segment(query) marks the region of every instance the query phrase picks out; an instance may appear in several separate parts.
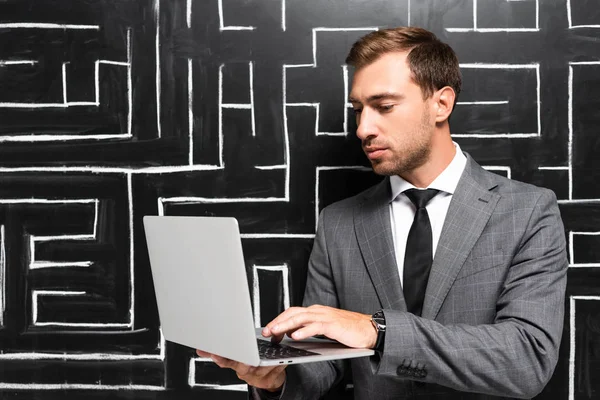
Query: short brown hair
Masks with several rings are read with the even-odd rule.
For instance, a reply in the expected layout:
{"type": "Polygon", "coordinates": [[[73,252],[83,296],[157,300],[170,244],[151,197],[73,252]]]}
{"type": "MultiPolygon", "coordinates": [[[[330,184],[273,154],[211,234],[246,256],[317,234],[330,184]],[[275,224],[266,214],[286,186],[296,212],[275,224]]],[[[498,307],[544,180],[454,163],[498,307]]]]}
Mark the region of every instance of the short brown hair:
{"type": "Polygon", "coordinates": [[[407,61],[414,80],[421,89],[424,98],[428,98],[435,91],[446,86],[452,87],[456,94],[455,103],[460,92],[462,81],[458,59],[453,49],[447,44],[442,42],[430,31],[416,27],[400,27],[396,28],[384,29],[372,32],[364,36],[354,43],[346,59],[347,64],[359,69],[372,63],[385,54],[393,52],[409,52],[407,61]]]}

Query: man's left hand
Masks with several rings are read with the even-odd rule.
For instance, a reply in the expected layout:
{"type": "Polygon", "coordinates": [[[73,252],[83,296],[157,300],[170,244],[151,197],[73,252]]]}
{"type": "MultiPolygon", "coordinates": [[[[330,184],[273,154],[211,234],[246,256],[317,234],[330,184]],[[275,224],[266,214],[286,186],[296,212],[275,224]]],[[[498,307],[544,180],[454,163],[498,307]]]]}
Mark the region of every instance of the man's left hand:
{"type": "Polygon", "coordinates": [[[273,341],[279,342],[286,333],[294,340],[301,340],[317,335],[322,335],[354,348],[374,348],[377,337],[377,332],[371,321],[371,315],[348,311],[320,305],[315,305],[308,307],[290,307],[264,327],[262,334],[266,337],[273,336],[273,341]]]}

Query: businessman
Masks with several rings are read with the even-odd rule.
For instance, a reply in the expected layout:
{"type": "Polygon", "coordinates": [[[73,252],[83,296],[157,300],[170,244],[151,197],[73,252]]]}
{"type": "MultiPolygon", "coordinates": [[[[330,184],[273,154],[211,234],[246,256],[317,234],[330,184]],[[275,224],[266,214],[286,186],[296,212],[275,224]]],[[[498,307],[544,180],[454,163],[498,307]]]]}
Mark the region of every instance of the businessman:
{"type": "Polygon", "coordinates": [[[375,356],[358,359],[259,369],[198,351],[200,355],[212,357],[219,366],[232,369],[251,386],[251,393],[254,398],[319,399],[341,380],[346,372],[351,372],[355,400],[416,398],[441,399],[531,398],[542,391],[556,366],[562,331],[567,264],[564,231],[555,196],[551,191],[511,180],[484,170],[452,140],[448,121],[460,92],[461,80],[458,61],[452,49],[426,30],[411,27],[381,30],[368,34],[355,43],[346,60],[355,70],[350,99],[356,114],[357,135],[375,173],[387,176],[381,183],[356,196],[331,205],[322,211],[310,260],[303,307],[291,307],[263,328],[263,336],[279,340],[286,334],[298,340],[320,333],[353,347],[377,349],[375,356]]]}

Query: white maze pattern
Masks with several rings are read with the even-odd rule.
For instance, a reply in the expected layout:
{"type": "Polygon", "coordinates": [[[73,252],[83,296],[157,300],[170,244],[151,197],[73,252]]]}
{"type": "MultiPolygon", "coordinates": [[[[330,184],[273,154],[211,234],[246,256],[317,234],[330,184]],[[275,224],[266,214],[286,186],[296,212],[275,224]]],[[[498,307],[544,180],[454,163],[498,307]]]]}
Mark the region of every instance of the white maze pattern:
{"type": "Polygon", "coordinates": [[[455,2],[381,0],[367,4],[359,1],[305,2],[289,0],[179,0],[171,2],[159,0],[99,2],[96,8],[74,0],[64,2],[86,18],[50,10],[41,0],[32,15],[15,0],[0,7],[18,7],[13,20],[0,22],[0,39],[9,44],[0,55],[0,119],[0,339],[6,344],[0,352],[0,364],[7,373],[0,377],[0,389],[25,391],[80,390],[168,391],[212,390],[235,399],[246,394],[247,386],[212,363],[165,341],[157,317],[141,221],[143,215],[221,215],[239,218],[257,327],[287,307],[300,304],[307,262],[320,211],[327,205],[378,182],[361,153],[353,113],[348,98],[353,71],[343,62],[349,46],[363,34],[389,26],[408,24],[429,27],[455,48],[460,58],[464,84],[452,121],[454,139],[490,171],[551,188],[556,191],[565,223],[571,268],[568,336],[561,351],[568,363],[560,367],[549,388],[568,387],[568,397],[573,399],[600,390],[597,383],[587,378],[599,370],[600,356],[585,351],[599,342],[598,317],[590,305],[600,297],[600,252],[597,245],[600,192],[591,182],[600,177],[600,166],[593,155],[600,103],[593,94],[600,90],[600,62],[590,40],[600,36],[600,13],[593,2],[565,0],[560,7],[541,0],[474,0],[455,2]],[[35,365],[61,372],[54,374],[24,374],[35,365]]]}

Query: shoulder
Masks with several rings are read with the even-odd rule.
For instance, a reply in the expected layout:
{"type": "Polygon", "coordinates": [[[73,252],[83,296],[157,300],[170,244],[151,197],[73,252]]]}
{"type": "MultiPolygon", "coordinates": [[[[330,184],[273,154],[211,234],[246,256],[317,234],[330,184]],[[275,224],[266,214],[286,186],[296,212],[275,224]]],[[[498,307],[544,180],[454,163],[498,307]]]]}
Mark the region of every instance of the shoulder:
{"type": "Polygon", "coordinates": [[[470,166],[467,167],[467,171],[477,183],[494,193],[500,196],[500,203],[515,206],[535,206],[538,202],[547,203],[556,203],[556,195],[552,190],[521,181],[508,178],[486,170],[469,157],[470,166]]]}
{"type": "Polygon", "coordinates": [[[354,213],[358,209],[364,204],[367,203],[370,205],[375,204],[381,204],[387,202],[389,198],[389,180],[386,178],[380,182],[355,195],[333,203],[327,206],[321,211],[322,218],[336,216],[337,219],[339,215],[351,217],[354,213]]]}
{"type": "Polygon", "coordinates": [[[515,196],[529,198],[538,198],[541,196],[551,196],[555,197],[554,193],[552,190],[521,181],[511,179],[488,172],[490,175],[496,175],[495,179],[498,185],[496,188],[496,192],[505,197],[515,196]]]}

